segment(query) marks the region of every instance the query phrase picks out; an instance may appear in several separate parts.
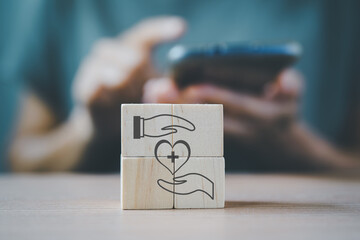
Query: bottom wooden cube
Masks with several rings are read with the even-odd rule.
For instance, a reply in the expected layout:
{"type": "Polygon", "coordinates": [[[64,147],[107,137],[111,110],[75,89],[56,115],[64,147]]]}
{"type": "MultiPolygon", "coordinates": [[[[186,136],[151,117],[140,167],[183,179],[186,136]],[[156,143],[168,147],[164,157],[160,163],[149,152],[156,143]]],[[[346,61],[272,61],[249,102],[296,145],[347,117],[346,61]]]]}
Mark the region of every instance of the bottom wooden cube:
{"type": "Polygon", "coordinates": [[[177,157],[172,160],[167,157],[121,157],[121,205],[122,209],[160,209],[183,208],[223,208],[225,196],[225,165],[223,157],[192,157],[188,158],[182,157],[177,157]]]}
{"type": "MultiPolygon", "coordinates": [[[[160,187],[157,182],[160,179],[164,179],[172,181],[172,173],[155,159],[155,157],[147,157],[143,158],[137,157],[121,157],[121,205],[122,209],[168,209],[173,208],[173,193],[166,191],[160,187]]],[[[163,160],[163,162],[168,168],[172,169],[173,167],[172,162],[163,160]]]]}
{"type": "Polygon", "coordinates": [[[183,158],[177,159],[175,162],[175,176],[174,181],[175,185],[174,198],[174,208],[223,208],[225,199],[225,162],[223,157],[190,157],[189,159],[183,158]]]}

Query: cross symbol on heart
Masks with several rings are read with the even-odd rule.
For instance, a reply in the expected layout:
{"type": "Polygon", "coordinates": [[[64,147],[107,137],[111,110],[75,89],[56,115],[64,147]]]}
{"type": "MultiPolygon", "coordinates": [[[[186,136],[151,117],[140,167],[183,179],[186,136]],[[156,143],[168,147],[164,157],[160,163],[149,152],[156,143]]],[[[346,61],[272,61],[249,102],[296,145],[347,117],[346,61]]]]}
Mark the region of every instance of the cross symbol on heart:
{"type": "MultiPolygon", "coordinates": [[[[179,140],[172,144],[167,140],[160,140],[156,145],[154,151],[155,158],[156,158],[158,162],[162,165],[173,175],[182,167],[186,164],[185,163],[189,160],[191,154],[191,150],[189,145],[186,141],[182,140],[179,140]],[[187,150],[187,154],[186,159],[179,167],[173,170],[169,169],[163,162],[163,160],[159,158],[158,153],[158,148],[164,144],[169,145],[173,150],[176,145],[181,145],[185,146],[187,150]]],[[[176,153],[172,150],[171,155],[167,156],[168,159],[171,159],[172,163],[176,164],[175,163],[175,159],[178,159],[179,157],[179,156],[174,154],[176,153]]]]}
{"type": "Polygon", "coordinates": [[[171,155],[168,155],[167,158],[172,160],[171,161],[173,164],[177,158],[178,160],[179,156],[174,154],[176,153],[173,151],[172,150],[171,155]]]}

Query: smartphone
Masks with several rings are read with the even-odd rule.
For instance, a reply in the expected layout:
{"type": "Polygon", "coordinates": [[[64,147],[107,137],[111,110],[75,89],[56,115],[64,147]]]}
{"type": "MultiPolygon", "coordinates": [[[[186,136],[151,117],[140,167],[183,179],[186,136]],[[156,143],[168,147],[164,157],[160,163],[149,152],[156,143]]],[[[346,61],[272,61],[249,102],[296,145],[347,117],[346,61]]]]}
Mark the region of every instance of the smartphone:
{"type": "Polygon", "coordinates": [[[279,73],[284,69],[289,67],[297,61],[300,57],[302,52],[302,48],[300,44],[296,42],[290,42],[278,44],[270,44],[248,43],[241,42],[237,43],[206,44],[202,45],[176,45],[168,52],[168,58],[171,68],[171,74],[181,89],[191,84],[202,83],[210,83],[244,91],[259,92],[263,89],[266,84],[275,80],[279,73]]]}

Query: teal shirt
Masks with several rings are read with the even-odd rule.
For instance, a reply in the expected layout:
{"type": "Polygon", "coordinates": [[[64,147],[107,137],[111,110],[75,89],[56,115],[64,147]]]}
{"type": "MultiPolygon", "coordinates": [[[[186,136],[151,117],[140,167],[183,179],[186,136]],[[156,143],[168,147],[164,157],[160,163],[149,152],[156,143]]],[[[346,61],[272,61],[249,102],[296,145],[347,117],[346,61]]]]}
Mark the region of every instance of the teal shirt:
{"type": "MultiPolygon", "coordinates": [[[[75,74],[82,60],[89,52],[94,42],[103,37],[113,37],[144,18],[159,15],[181,15],[188,21],[189,27],[188,32],[179,42],[187,42],[250,41],[254,40],[261,41],[295,40],[301,43],[304,49],[303,57],[296,66],[306,77],[306,90],[302,104],[302,116],[310,126],[333,142],[341,143],[344,137],[342,134],[346,125],[349,109],[359,102],[359,57],[360,1],[334,1],[238,0],[208,1],[192,0],[142,0],[96,1],[92,0],[64,1],[45,0],[23,1],[0,2],[1,20],[0,93],[0,119],[1,148],[5,148],[13,125],[19,93],[23,88],[32,88],[55,112],[60,120],[65,120],[72,108],[71,85],[75,74]]],[[[166,69],[166,52],[173,44],[167,44],[157,49],[155,56],[157,66],[162,69],[166,69]]]]}

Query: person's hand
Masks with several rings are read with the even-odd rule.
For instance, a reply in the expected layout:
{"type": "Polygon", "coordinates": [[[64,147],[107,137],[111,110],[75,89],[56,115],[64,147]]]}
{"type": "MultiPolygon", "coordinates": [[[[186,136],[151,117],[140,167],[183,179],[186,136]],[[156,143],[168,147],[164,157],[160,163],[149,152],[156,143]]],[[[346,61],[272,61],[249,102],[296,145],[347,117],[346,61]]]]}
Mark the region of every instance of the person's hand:
{"type": "Polygon", "coordinates": [[[77,73],[73,87],[73,94],[76,104],[76,108],[83,109],[75,111],[81,114],[73,114],[75,119],[82,119],[78,125],[83,125],[87,114],[89,117],[86,126],[92,126],[93,131],[98,134],[103,135],[119,135],[120,131],[120,105],[123,103],[136,103],[141,101],[143,86],[146,80],[156,75],[151,63],[151,54],[154,46],[164,42],[173,40],[179,37],[185,31],[185,24],[183,20],[177,17],[159,17],[145,20],[116,38],[99,40],[94,46],[90,54],[84,59],[77,73]]]}
{"type": "Polygon", "coordinates": [[[147,102],[170,103],[209,103],[224,104],[224,126],[226,149],[227,156],[240,158],[238,159],[229,159],[228,166],[234,161],[241,161],[240,165],[247,169],[297,170],[316,169],[360,169],[358,158],[336,147],[313,132],[303,123],[298,119],[298,105],[303,86],[303,78],[297,71],[290,69],[281,72],[274,83],[267,85],[261,95],[245,93],[218,86],[207,84],[193,85],[180,90],[172,79],[166,78],[149,80],[144,87],[144,94],[143,101],[147,102]],[[244,157],[246,164],[242,165],[244,157]]]}
{"type": "Polygon", "coordinates": [[[223,104],[224,108],[224,127],[225,137],[232,146],[227,148],[227,152],[236,152],[241,154],[241,151],[245,151],[255,153],[254,160],[254,165],[269,168],[293,168],[307,166],[313,164],[318,164],[299,157],[306,154],[303,146],[303,141],[294,136],[294,131],[298,131],[298,124],[297,117],[299,96],[301,96],[303,79],[301,75],[295,70],[289,69],[284,71],[277,77],[276,81],[266,87],[261,95],[253,95],[246,93],[236,91],[226,88],[208,84],[203,84],[193,85],[183,89],[178,88],[173,80],[168,78],[156,79],[148,81],[144,88],[144,102],[173,103],[210,103],[223,104]]]}

